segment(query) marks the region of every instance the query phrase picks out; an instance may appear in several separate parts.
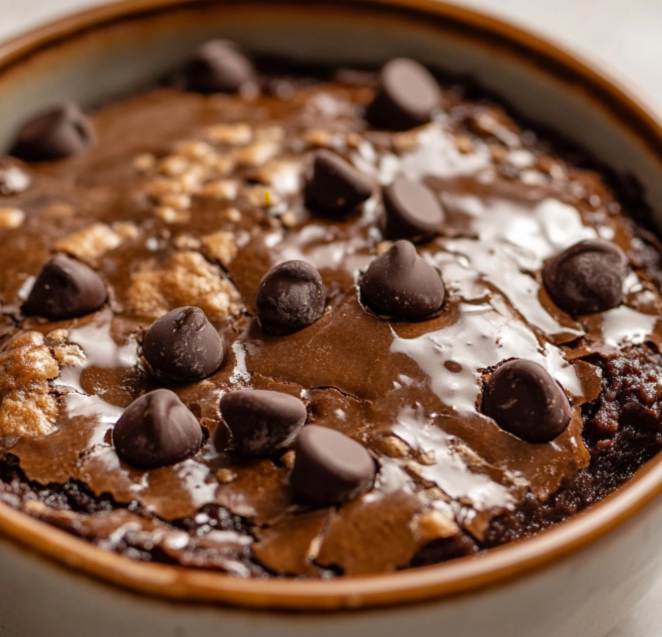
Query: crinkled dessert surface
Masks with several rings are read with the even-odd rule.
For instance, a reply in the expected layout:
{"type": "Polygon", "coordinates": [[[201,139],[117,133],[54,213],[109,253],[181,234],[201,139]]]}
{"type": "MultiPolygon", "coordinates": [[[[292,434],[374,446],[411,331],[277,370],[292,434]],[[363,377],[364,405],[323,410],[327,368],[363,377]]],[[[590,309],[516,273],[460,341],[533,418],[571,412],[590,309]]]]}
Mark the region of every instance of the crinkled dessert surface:
{"type": "Polygon", "coordinates": [[[277,75],[264,78],[260,95],[199,95],[169,88],[154,89],[101,108],[92,115],[99,141],[92,150],[69,159],[22,167],[31,182],[25,189],[0,197],[0,344],[0,441],[4,454],[0,500],[107,549],[132,558],[226,571],[237,576],[328,577],[385,572],[467,555],[534,533],[585,508],[621,484],[658,450],[662,371],[657,325],[662,307],[659,243],[632,219],[642,207],[617,195],[602,173],[571,161],[491,102],[468,99],[461,83],[443,85],[443,108],[432,122],[400,134],[370,129],[362,111],[375,92],[375,74],[346,72],[320,79],[277,75]],[[334,217],[305,209],[302,192],[307,159],[318,148],[329,148],[385,186],[399,173],[422,181],[437,193],[447,215],[441,235],[418,246],[418,252],[440,271],[448,293],[442,314],[417,323],[384,321],[364,309],[356,279],[390,245],[381,234],[377,195],[358,212],[334,217]],[[140,341],[153,320],[186,304],[200,307],[222,335],[229,353],[223,367],[210,378],[191,384],[168,385],[199,419],[208,436],[198,454],[173,466],[142,472],[119,461],[110,437],[115,421],[136,397],[159,386],[141,360],[140,341]],[[241,388],[272,389],[302,398],[308,408],[308,422],[340,430],[373,452],[379,468],[374,486],[346,504],[316,509],[296,503],[288,481],[294,453],[286,448],[268,459],[241,462],[222,448],[229,435],[218,410],[222,394],[241,388]],[[563,387],[573,406],[571,424],[554,442],[532,445],[502,430],[481,411],[484,372],[513,357],[539,362],[563,387]],[[627,254],[631,269],[622,306],[574,319],[553,305],[540,281],[543,261],[582,239],[611,240],[627,254]],[[285,337],[265,335],[254,316],[259,281],[273,265],[292,259],[306,260],[320,271],[329,296],[324,317],[305,329],[285,337]],[[57,251],[89,263],[107,282],[111,299],[100,311],[80,319],[52,322],[22,315],[20,308],[44,262],[57,251]]]}

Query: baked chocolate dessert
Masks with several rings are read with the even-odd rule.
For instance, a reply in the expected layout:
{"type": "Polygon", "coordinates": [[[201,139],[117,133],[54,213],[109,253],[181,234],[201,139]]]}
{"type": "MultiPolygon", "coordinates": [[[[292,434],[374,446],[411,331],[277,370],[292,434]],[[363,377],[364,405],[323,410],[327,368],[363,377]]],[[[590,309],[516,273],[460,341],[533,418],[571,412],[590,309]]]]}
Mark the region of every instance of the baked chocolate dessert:
{"type": "Polygon", "coordinates": [[[554,139],[514,120],[493,100],[482,97],[466,82],[439,79],[414,61],[397,58],[379,70],[303,68],[272,60],[250,60],[235,44],[211,41],[163,86],[116,101],[86,116],[72,103],[29,118],[0,167],[0,445],[0,501],[128,558],[223,571],[239,577],[331,577],[392,571],[466,556],[537,533],[588,507],[627,481],[662,445],[662,364],[658,318],[662,313],[662,247],[649,228],[642,195],[554,139]]]}

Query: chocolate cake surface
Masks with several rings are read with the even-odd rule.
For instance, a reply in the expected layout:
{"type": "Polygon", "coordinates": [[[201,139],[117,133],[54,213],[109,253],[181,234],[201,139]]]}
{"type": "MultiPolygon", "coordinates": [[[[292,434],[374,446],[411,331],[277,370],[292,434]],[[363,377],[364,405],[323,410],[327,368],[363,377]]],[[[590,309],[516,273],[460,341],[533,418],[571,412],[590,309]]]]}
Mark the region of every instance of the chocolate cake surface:
{"type": "Polygon", "coordinates": [[[471,555],[536,533],[590,506],[628,480],[662,445],[662,362],[658,321],[662,311],[662,253],[639,195],[514,117],[463,82],[436,79],[412,60],[394,60],[380,70],[307,69],[249,59],[232,43],[216,42],[205,46],[168,84],[96,109],[88,118],[71,104],[30,119],[0,166],[0,501],[95,544],[134,559],[223,571],[239,577],[332,577],[386,572],[471,555]]]}

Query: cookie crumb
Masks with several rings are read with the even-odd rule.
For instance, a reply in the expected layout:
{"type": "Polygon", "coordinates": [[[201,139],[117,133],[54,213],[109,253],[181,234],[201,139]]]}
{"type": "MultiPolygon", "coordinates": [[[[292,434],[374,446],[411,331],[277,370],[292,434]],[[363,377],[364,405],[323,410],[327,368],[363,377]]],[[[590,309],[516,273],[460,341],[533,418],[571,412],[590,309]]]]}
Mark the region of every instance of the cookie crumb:
{"type": "Polygon", "coordinates": [[[200,247],[200,240],[192,235],[184,234],[176,236],[173,242],[176,248],[180,250],[198,250],[200,247]]]}
{"type": "Polygon", "coordinates": [[[451,512],[434,509],[423,512],[412,520],[412,529],[417,539],[423,543],[428,543],[435,540],[453,537],[459,533],[459,528],[454,519],[451,512]]]}
{"type": "Polygon", "coordinates": [[[454,138],[455,145],[457,150],[463,154],[471,154],[474,150],[474,144],[472,140],[467,136],[459,135],[454,138]]]}
{"type": "Polygon", "coordinates": [[[136,239],[140,234],[140,230],[136,224],[132,222],[115,222],[112,227],[115,232],[123,239],[136,239]]]}
{"type": "Polygon", "coordinates": [[[0,228],[9,229],[17,228],[22,225],[25,219],[25,212],[17,208],[5,207],[0,207],[0,228]]]}
{"type": "Polygon", "coordinates": [[[47,334],[47,338],[52,341],[59,343],[66,341],[69,335],[69,330],[62,328],[53,330],[53,331],[47,334]]]}
{"type": "Polygon", "coordinates": [[[121,245],[122,239],[110,226],[101,223],[97,223],[78,231],[56,242],[53,247],[57,250],[64,252],[81,259],[90,259],[97,258],[109,251],[121,245]]]}
{"type": "Polygon", "coordinates": [[[311,146],[325,148],[329,148],[333,146],[334,135],[329,131],[318,129],[312,129],[304,132],[303,138],[306,143],[311,146]]]}
{"type": "Polygon", "coordinates": [[[211,321],[221,321],[241,310],[239,293],[218,267],[206,261],[200,253],[192,251],[183,251],[173,255],[162,269],[148,266],[145,270],[134,273],[127,294],[128,301],[135,311],[143,316],[155,319],[177,307],[188,305],[195,305],[201,308],[211,321]]]}
{"type": "Polygon", "coordinates": [[[212,126],[206,129],[205,136],[210,142],[218,144],[223,144],[235,146],[244,146],[251,142],[253,135],[252,129],[249,125],[242,123],[234,124],[221,124],[212,126]]]}
{"type": "Polygon", "coordinates": [[[230,469],[226,468],[221,468],[216,471],[216,476],[219,481],[220,482],[225,484],[229,483],[233,481],[237,478],[237,474],[230,469]]]}
{"type": "Polygon", "coordinates": [[[224,266],[229,265],[236,256],[238,249],[233,235],[228,232],[219,231],[215,233],[204,236],[201,240],[201,245],[203,253],[210,259],[217,260],[224,266]]]}
{"type": "Polygon", "coordinates": [[[232,157],[241,165],[251,167],[258,167],[263,165],[276,156],[280,150],[279,144],[271,141],[260,141],[244,147],[236,149],[232,152],[232,157]]]}
{"type": "Polygon", "coordinates": [[[250,205],[257,207],[270,207],[278,205],[281,201],[280,197],[271,189],[263,185],[254,185],[243,188],[243,193],[244,196],[250,205]],[[267,194],[269,195],[267,199],[267,194]]]}
{"type": "Polygon", "coordinates": [[[401,439],[396,436],[389,435],[382,438],[382,445],[384,453],[391,458],[403,458],[408,456],[410,452],[409,446],[401,439]]]}
{"type": "Polygon", "coordinates": [[[232,200],[236,199],[238,191],[238,183],[233,180],[216,180],[204,185],[201,189],[199,193],[200,196],[214,198],[220,200],[232,200]]]}
{"type": "Polygon", "coordinates": [[[281,460],[283,464],[287,469],[291,469],[294,467],[295,455],[295,450],[289,450],[282,456],[281,460]]]}
{"type": "Polygon", "coordinates": [[[378,244],[377,243],[376,252],[377,256],[380,256],[384,254],[390,250],[393,245],[393,241],[383,241],[378,244]]]}
{"type": "Polygon", "coordinates": [[[59,373],[58,363],[48,347],[44,345],[43,335],[35,332],[25,332],[11,342],[8,348],[0,357],[0,393],[4,396],[0,405],[0,432],[4,437],[23,436],[40,436],[49,434],[54,430],[58,412],[58,406],[55,397],[51,395],[48,381],[57,377],[59,373]]]}
{"type": "Polygon", "coordinates": [[[156,164],[156,159],[153,154],[145,153],[138,156],[134,158],[133,163],[133,168],[138,171],[145,173],[149,172],[155,168],[156,164]]]}
{"type": "Polygon", "coordinates": [[[223,212],[223,217],[227,220],[231,222],[236,223],[241,220],[241,213],[238,209],[234,208],[229,208],[223,212]]]}
{"type": "Polygon", "coordinates": [[[53,350],[53,354],[55,358],[61,366],[69,366],[74,367],[83,365],[86,359],[85,353],[83,351],[77,344],[66,344],[64,345],[55,347],[53,350]]]}
{"type": "Polygon", "coordinates": [[[186,223],[190,220],[191,216],[190,212],[179,210],[169,206],[157,206],[154,210],[154,215],[167,224],[182,224],[186,223]]]}

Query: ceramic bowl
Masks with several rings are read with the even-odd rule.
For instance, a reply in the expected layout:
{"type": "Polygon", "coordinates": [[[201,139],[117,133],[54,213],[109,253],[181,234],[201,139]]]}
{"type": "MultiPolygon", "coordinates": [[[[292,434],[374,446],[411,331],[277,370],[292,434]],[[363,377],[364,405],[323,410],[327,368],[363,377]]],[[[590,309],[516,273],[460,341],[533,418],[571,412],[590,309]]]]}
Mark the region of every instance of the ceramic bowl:
{"type": "MultiPolygon", "coordinates": [[[[536,537],[490,551],[487,555],[393,574],[322,581],[240,580],[222,574],[134,562],[103,551],[0,504],[0,634],[24,637],[128,637],[295,636],[306,635],[453,637],[600,637],[616,624],[654,581],[662,555],[662,455],[651,461],[626,486],[588,511],[536,537]]],[[[75,15],[0,46],[0,148],[6,146],[19,121],[60,99],[74,99],[88,107],[147,85],[185,59],[199,43],[216,36],[236,40],[252,51],[323,61],[379,63],[403,54],[441,67],[452,73],[471,75],[530,119],[549,126],[588,149],[614,170],[634,174],[645,188],[657,216],[662,220],[662,129],[642,101],[582,61],[535,36],[482,15],[431,0],[134,0],[75,15]]]]}

